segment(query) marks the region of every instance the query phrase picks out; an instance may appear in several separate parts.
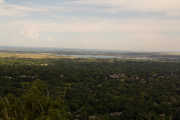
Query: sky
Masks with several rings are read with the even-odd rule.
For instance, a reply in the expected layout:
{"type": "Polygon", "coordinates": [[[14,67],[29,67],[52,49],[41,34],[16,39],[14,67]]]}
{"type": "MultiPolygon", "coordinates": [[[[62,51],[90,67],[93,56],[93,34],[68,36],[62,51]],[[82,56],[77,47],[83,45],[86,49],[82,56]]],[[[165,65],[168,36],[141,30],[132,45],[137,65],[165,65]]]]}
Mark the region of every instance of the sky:
{"type": "Polygon", "coordinates": [[[0,0],[0,46],[12,46],[35,47],[45,47],[68,48],[95,49],[123,50],[134,51],[180,51],[180,0],[0,0]]]}

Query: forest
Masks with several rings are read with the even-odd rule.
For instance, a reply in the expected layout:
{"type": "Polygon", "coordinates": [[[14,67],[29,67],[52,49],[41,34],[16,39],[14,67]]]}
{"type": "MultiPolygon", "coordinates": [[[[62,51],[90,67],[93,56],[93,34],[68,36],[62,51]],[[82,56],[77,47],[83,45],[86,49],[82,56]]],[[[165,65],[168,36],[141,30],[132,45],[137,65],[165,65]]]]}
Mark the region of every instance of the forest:
{"type": "Polygon", "coordinates": [[[129,60],[107,59],[68,59],[64,58],[60,59],[40,59],[6,58],[0,58],[0,120],[180,120],[180,62],[174,62],[149,61],[137,60],[129,60]]]}

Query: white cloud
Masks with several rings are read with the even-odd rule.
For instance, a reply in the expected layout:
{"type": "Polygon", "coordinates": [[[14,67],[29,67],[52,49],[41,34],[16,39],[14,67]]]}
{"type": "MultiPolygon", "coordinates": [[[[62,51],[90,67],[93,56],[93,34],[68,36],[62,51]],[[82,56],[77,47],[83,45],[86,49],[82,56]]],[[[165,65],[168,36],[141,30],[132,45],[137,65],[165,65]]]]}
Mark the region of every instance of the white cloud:
{"type": "MultiPolygon", "coordinates": [[[[180,10],[180,1],[178,0],[77,0],[79,1],[75,1],[74,3],[86,5],[93,5],[106,6],[111,7],[110,11],[117,11],[117,12],[121,10],[130,10],[134,11],[149,12],[164,12],[170,15],[177,15],[177,14],[180,10]]],[[[107,9],[109,9],[108,7],[107,9]]],[[[178,15],[180,15],[179,13],[178,15]]]]}
{"type": "Polygon", "coordinates": [[[138,16],[130,19],[128,18],[118,19],[120,18],[110,18],[112,19],[98,17],[97,15],[92,16],[88,17],[81,17],[88,12],[94,13],[98,11],[105,12],[116,12],[123,11],[125,14],[127,11],[142,12],[163,12],[173,16],[180,16],[180,1],[174,0],[108,0],[80,0],[73,2],[68,2],[67,4],[61,5],[55,7],[49,6],[41,6],[37,7],[33,6],[29,7],[28,6],[14,5],[3,2],[3,0],[0,0],[0,16],[12,16],[17,19],[13,21],[0,22],[0,41],[5,40],[14,41],[14,43],[19,40],[24,41],[21,43],[25,44],[29,43],[33,44],[37,43],[44,44],[41,42],[47,42],[51,44],[51,41],[57,42],[62,37],[59,35],[65,32],[69,34],[69,35],[65,37],[62,43],[73,46],[74,45],[87,47],[92,46],[108,48],[118,48],[120,45],[122,49],[129,47],[132,49],[138,48],[149,49],[157,48],[162,49],[172,49],[168,47],[170,44],[174,48],[179,49],[180,40],[178,34],[173,34],[180,32],[180,21],[172,17],[171,19],[162,19],[139,17],[138,16]],[[18,19],[18,16],[24,16],[34,12],[43,12],[50,16],[52,12],[57,18],[52,20],[53,21],[48,21],[33,17],[31,20],[24,17],[24,20],[18,19]],[[72,13],[85,12],[77,19],[79,15],[75,17],[69,17],[62,15],[61,17],[58,13],[54,13],[51,11],[68,12],[72,13]],[[75,38],[71,38],[72,33],[81,33],[81,36],[75,38]],[[49,36],[48,37],[49,33],[59,33],[57,36],[49,36]],[[66,42],[67,39],[70,39],[70,42],[66,42]],[[96,10],[93,10],[95,7],[96,6],[96,10]],[[113,37],[112,34],[116,34],[113,37]],[[2,40],[2,35],[4,37],[2,40]],[[107,36],[111,36],[108,38],[107,36]]]}
{"type": "Polygon", "coordinates": [[[37,12],[48,12],[48,8],[41,8],[43,7],[39,8],[24,6],[20,5],[8,4],[0,0],[0,3],[3,3],[1,4],[0,5],[0,16],[12,16],[14,17],[27,15],[28,13],[37,12]]]}
{"type": "Polygon", "coordinates": [[[46,4],[39,5],[35,7],[31,7],[20,5],[15,5],[4,2],[4,0],[0,0],[0,16],[16,16],[27,15],[28,13],[35,12],[48,12],[48,11],[52,13],[55,11],[58,12],[83,12],[81,11],[90,12],[95,12],[93,13],[100,12],[112,12],[114,13],[122,11],[123,12],[129,11],[138,12],[161,12],[171,16],[179,16],[180,14],[180,0],[78,0],[66,2],[61,4],[57,4],[55,8],[55,6],[50,6],[46,4]]]}
{"type": "Polygon", "coordinates": [[[4,3],[4,0],[0,0],[0,4],[4,3]]]}
{"type": "Polygon", "coordinates": [[[61,23],[56,22],[44,21],[20,20],[22,21],[7,22],[7,24],[0,24],[0,29],[1,33],[0,38],[5,35],[10,35],[8,41],[12,41],[13,44],[21,44],[29,46],[36,45],[57,46],[59,42],[61,46],[68,47],[98,48],[105,49],[103,48],[110,49],[122,49],[126,50],[127,48],[131,50],[169,50],[174,49],[178,50],[180,42],[179,35],[168,35],[172,33],[176,33],[180,31],[180,20],[170,20],[144,19],[122,20],[105,20],[101,19],[91,20],[75,19],[77,20],[67,20],[61,23]],[[50,33],[57,34],[54,36],[50,33]],[[168,47],[171,45],[173,48],[168,47]]]}
{"type": "Polygon", "coordinates": [[[41,30],[38,28],[39,27],[33,24],[27,24],[29,25],[24,25],[20,32],[20,34],[26,38],[34,40],[38,40],[40,38],[40,34],[41,30]]]}
{"type": "Polygon", "coordinates": [[[155,20],[143,19],[123,20],[106,20],[98,19],[96,20],[75,20],[71,21],[70,19],[68,22],[68,20],[62,23],[50,22],[44,22],[38,21],[40,22],[30,21],[22,21],[16,22],[20,25],[26,26],[24,28],[25,30],[26,28],[28,32],[32,31],[51,32],[126,32],[133,33],[140,32],[144,33],[161,32],[171,32],[180,31],[179,25],[180,27],[180,21],[178,20],[159,20],[153,19],[155,20]]]}
{"type": "Polygon", "coordinates": [[[14,32],[25,38],[33,40],[37,40],[41,38],[41,35],[43,38],[43,35],[50,33],[59,33],[66,32],[70,33],[74,32],[74,33],[78,32],[83,34],[84,33],[108,33],[106,34],[113,33],[117,33],[131,35],[132,35],[137,41],[140,36],[146,36],[146,38],[145,37],[141,37],[141,39],[149,39],[155,40],[156,39],[151,39],[155,36],[160,35],[163,33],[175,33],[180,31],[180,21],[178,20],[153,20],[143,19],[123,20],[105,20],[99,19],[95,20],[85,20],[87,21],[81,20],[68,20],[64,22],[60,23],[53,22],[37,21],[30,21],[26,20],[22,21],[15,21],[7,24],[9,25],[5,28],[16,30],[14,32]]]}

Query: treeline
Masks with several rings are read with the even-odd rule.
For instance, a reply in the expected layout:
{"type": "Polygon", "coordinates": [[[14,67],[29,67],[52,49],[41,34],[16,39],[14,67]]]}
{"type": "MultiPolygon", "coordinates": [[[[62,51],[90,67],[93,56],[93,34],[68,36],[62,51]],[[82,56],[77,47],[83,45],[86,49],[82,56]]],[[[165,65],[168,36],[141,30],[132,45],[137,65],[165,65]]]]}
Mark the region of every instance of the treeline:
{"type": "Polygon", "coordinates": [[[7,94],[9,95],[0,98],[0,118],[4,120],[69,120],[71,115],[70,114],[68,111],[67,107],[64,103],[64,98],[63,98],[59,96],[53,96],[49,93],[47,85],[46,85],[41,81],[38,80],[31,83],[23,83],[22,91],[17,95],[11,94],[7,94]]]}
{"type": "Polygon", "coordinates": [[[0,59],[0,93],[1,97],[0,104],[0,118],[7,120],[76,120],[152,120],[180,120],[180,87],[179,89],[180,81],[180,63],[170,62],[172,63],[164,62],[140,61],[121,61],[114,59],[107,60],[83,59],[75,59],[73,60],[67,59],[37,60],[25,59],[0,59]]]}

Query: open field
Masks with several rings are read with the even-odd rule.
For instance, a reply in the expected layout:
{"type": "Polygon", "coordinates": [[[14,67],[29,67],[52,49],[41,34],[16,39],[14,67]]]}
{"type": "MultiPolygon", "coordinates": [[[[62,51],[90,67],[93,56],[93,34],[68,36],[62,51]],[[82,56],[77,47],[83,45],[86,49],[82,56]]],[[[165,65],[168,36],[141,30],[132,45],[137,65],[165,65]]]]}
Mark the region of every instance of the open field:
{"type": "Polygon", "coordinates": [[[0,57],[3,58],[23,58],[38,59],[51,59],[66,58],[72,59],[75,57],[67,56],[58,56],[54,54],[46,53],[20,53],[6,52],[0,52],[0,57]]]}
{"type": "Polygon", "coordinates": [[[58,58],[65,59],[72,59],[76,58],[93,60],[100,59],[111,59],[126,60],[145,61],[152,61],[171,62],[179,62],[180,60],[180,52],[139,52],[121,51],[101,50],[80,49],[67,49],[47,48],[35,48],[11,47],[0,47],[0,57],[3,58],[21,58],[40,59],[60,59],[58,58]]]}
{"type": "Polygon", "coordinates": [[[170,55],[180,56],[180,52],[169,52],[167,53],[165,54],[165,53],[161,55],[170,55]]]}

